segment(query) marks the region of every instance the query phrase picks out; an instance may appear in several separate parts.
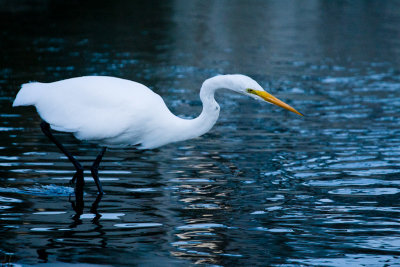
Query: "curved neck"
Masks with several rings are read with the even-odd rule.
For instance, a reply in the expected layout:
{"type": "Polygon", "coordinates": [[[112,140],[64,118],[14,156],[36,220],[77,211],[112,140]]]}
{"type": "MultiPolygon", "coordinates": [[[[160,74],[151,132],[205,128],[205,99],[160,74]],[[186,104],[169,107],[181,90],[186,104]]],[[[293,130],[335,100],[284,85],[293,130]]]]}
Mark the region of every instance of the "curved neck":
{"type": "Polygon", "coordinates": [[[206,133],[213,127],[217,120],[219,116],[220,108],[214,97],[215,91],[218,89],[226,88],[227,89],[235,90],[232,86],[229,77],[231,75],[221,75],[206,80],[203,84],[200,90],[200,98],[203,104],[203,108],[201,114],[196,118],[187,120],[176,117],[179,122],[174,130],[175,133],[178,132],[181,134],[174,136],[178,136],[175,141],[181,141],[200,136],[206,133]]]}
{"type": "Polygon", "coordinates": [[[196,118],[191,121],[191,127],[196,130],[193,132],[197,135],[193,136],[194,137],[199,136],[209,131],[214,125],[218,119],[220,110],[220,108],[214,97],[216,90],[222,88],[220,85],[210,82],[208,82],[214,78],[212,78],[205,81],[202,86],[200,90],[200,98],[202,102],[203,106],[201,114],[196,118]]]}

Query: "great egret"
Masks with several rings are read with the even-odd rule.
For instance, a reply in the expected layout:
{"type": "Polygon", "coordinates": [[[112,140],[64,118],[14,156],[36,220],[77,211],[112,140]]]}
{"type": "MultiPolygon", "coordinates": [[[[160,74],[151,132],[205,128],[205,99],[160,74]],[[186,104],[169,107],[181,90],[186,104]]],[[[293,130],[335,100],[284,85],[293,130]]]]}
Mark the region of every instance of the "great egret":
{"type": "Polygon", "coordinates": [[[201,114],[196,119],[183,119],[172,114],[160,96],[142,84],[132,81],[113,77],[101,76],[87,76],[67,79],[50,83],[44,83],[34,82],[23,84],[14,101],[13,106],[23,106],[34,105],[43,121],[41,125],[42,130],[47,137],[57,145],[73,164],[76,170],[72,183],[78,177],[83,187],[83,167],[54,137],[50,129],[71,133],[78,139],[97,143],[103,147],[90,169],[100,195],[104,193],[98,177],[98,169],[100,162],[107,147],[133,145],[140,149],[149,149],[156,148],[169,143],[195,138],[209,131],[218,119],[220,108],[214,97],[215,91],[223,88],[274,104],[293,112],[302,115],[292,107],[268,93],[254,80],[244,75],[236,74],[234,75],[220,75],[205,80],[200,91],[200,96],[203,106],[201,114]]]}

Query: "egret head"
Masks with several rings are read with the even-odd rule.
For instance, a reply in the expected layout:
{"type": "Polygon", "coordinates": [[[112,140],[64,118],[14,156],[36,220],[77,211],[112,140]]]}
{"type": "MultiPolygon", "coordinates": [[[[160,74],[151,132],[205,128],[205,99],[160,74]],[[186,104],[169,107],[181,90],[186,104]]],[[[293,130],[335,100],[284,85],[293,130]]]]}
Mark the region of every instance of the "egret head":
{"type": "Polygon", "coordinates": [[[236,74],[231,76],[232,80],[235,85],[231,87],[233,90],[243,94],[251,97],[257,100],[263,100],[269,103],[276,105],[293,112],[299,115],[304,116],[302,114],[289,105],[280,100],[267,92],[255,81],[251,78],[244,75],[236,74]]]}

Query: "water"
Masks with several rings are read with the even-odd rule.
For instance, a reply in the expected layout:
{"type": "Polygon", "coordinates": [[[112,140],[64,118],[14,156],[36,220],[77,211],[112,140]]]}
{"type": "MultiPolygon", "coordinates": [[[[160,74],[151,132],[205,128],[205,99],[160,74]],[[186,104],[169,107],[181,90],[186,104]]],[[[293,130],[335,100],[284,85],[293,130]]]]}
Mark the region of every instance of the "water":
{"type": "MultiPolygon", "coordinates": [[[[27,265],[42,263],[56,264],[183,266],[194,264],[225,266],[308,265],[327,266],[400,265],[400,158],[400,136],[398,111],[400,107],[400,1],[221,1],[85,1],[37,1],[0,1],[1,53],[0,86],[0,256],[3,263],[27,265]],[[95,186],[87,171],[83,211],[68,183],[73,174],[73,166],[39,130],[40,121],[33,108],[10,108],[20,84],[33,80],[48,82],[81,75],[111,75],[142,82],[161,95],[174,113],[184,117],[195,117],[201,110],[198,92],[203,80],[220,73],[242,73],[254,77],[262,86],[306,115],[301,117],[270,105],[227,92],[217,93],[222,115],[211,132],[199,138],[140,153],[131,150],[114,149],[107,152],[101,166],[100,175],[106,195],[101,199],[97,198],[95,186]]],[[[57,134],[63,143],[88,167],[100,149],[92,145],[82,143],[65,134],[57,134]]]]}

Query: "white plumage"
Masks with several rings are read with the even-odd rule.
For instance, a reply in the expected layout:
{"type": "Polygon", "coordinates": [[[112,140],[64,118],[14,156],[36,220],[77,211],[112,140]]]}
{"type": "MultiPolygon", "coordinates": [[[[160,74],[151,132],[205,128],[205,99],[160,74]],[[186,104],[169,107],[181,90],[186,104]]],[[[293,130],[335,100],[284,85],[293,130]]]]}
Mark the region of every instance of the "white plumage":
{"type": "Polygon", "coordinates": [[[214,97],[215,90],[224,88],[275,104],[296,113],[301,115],[298,111],[264,91],[259,84],[247,76],[237,74],[216,76],[205,81],[200,89],[200,97],[203,104],[203,109],[200,115],[194,119],[182,119],[172,114],[160,96],[145,86],[135,82],[118,78],[101,76],[91,76],[74,78],[50,83],[43,83],[35,82],[24,84],[16,97],[13,106],[35,106],[40,116],[44,121],[41,126],[43,132],[69,159],[74,165],[76,172],[72,179],[73,183],[77,178],[77,188],[83,189],[83,167],[56,139],[52,134],[49,127],[55,130],[73,133],[76,138],[101,144],[103,148],[91,167],[91,171],[99,193],[104,193],[98,176],[98,168],[107,146],[137,145],[139,149],[151,149],[170,143],[197,137],[209,131],[218,119],[220,108],[214,97]]]}
{"type": "Polygon", "coordinates": [[[167,143],[179,141],[199,136],[210,130],[215,123],[219,115],[219,107],[214,98],[214,91],[220,88],[225,88],[254,97],[270,101],[264,97],[248,90],[266,93],[257,82],[244,75],[221,75],[209,79],[204,82],[200,94],[203,105],[203,111],[198,118],[191,120],[182,119],[172,114],[160,96],[142,84],[124,79],[102,76],[88,76],[68,79],[50,83],[44,83],[34,82],[23,85],[12,106],[19,106],[34,105],[42,119],[50,124],[51,128],[55,130],[73,133],[76,138],[99,143],[106,146],[127,145],[140,145],[139,148],[145,149],[158,147],[167,143]]]}
{"type": "Polygon", "coordinates": [[[157,136],[157,132],[161,133],[162,128],[166,126],[166,122],[172,122],[173,116],[169,111],[161,97],[143,85],[135,82],[117,78],[97,76],[88,76],[59,81],[51,83],[42,83],[34,82],[23,85],[14,102],[13,106],[34,105],[42,119],[50,124],[52,129],[59,131],[72,132],[78,139],[98,142],[105,145],[131,145],[142,144],[145,149],[157,146],[155,140],[162,136],[157,136]]]}

